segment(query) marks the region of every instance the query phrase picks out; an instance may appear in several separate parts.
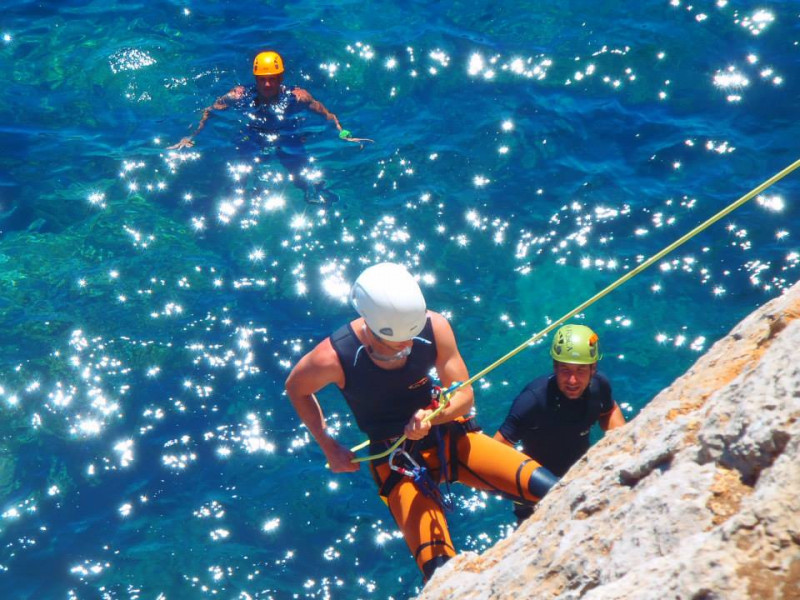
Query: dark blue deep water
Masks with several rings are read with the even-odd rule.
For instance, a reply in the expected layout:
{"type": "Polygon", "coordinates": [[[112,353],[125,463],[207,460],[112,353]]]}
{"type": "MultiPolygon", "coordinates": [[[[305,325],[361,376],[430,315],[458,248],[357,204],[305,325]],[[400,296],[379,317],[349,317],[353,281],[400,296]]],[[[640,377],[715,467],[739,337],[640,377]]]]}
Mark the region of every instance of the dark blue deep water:
{"type": "MultiPolygon", "coordinates": [[[[420,576],[365,468],[353,475],[331,475],[283,393],[283,382],[294,361],[354,313],[344,301],[349,285],[365,265],[385,260],[401,261],[420,277],[430,307],[450,316],[470,371],[477,372],[772,175],[800,158],[800,7],[795,0],[737,0],[358,2],[5,2],[0,15],[0,599],[408,598],[420,590],[420,576]],[[375,139],[375,144],[345,144],[322,118],[309,113],[298,125],[304,152],[339,200],[331,205],[308,204],[270,147],[256,155],[239,144],[242,114],[232,110],[213,116],[193,148],[170,153],[166,148],[191,131],[204,107],[237,83],[249,84],[252,57],[266,47],[282,52],[287,66],[286,84],[302,86],[325,104],[355,136],[375,139]]],[[[599,332],[605,356],[601,364],[629,420],[743,317],[787,288],[800,274],[800,170],[695,238],[579,315],[599,332]]],[[[477,416],[490,435],[499,426],[513,397],[530,378],[550,368],[545,344],[539,344],[495,370],[477,385],[477,416]]],[[[504,501],[462,488],[451,526],[459,549],[481,551],[506,534],[513,518],[504,501]]],[[[347,446],[363,440],[335,389],[319,395],[330,425],[347,446]]]]}

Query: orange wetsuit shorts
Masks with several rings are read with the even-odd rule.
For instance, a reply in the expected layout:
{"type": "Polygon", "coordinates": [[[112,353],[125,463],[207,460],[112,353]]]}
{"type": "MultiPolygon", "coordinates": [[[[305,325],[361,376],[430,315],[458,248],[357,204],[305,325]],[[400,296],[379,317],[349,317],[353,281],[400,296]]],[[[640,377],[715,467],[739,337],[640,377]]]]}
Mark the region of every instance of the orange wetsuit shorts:
{"type": "MultiPolygon", "coordinates": [[[[517,502],[531,504],[539,500],[556,481],[555,477],[534,460],[511,447],[469,427],[466,421],[455,421],[439,427],[443,443],[424,443],[435,434],[408,447],[408,451],[420,465],[424,464],[435,483],[443,483],[445,479],[439,454],[443,451],[447,461],[446,479],[452,482],[457,481],[473,488],[497,493],[517,502]]],[[[372,462],[371,470],[382,497],[403,534],[410,550],[420,568],[427,579],[435,568],[456,554],[442,506],[437,500],[424,494],[411,477],[400,475],[391,469],[388,462],[377,463],[372,462]]]]}

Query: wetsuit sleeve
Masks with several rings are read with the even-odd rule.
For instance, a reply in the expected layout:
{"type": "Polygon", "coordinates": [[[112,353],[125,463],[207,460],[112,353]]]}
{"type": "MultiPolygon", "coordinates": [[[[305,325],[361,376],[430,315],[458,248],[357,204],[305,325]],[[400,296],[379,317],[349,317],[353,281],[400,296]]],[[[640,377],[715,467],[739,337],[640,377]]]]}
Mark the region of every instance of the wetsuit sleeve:
{"type": "Polygon", "coordinates": [[[615,403],[612,392],[611,385],[608,379],[599,373],[595,374],[596,380],[597,380],[600,404],[599,409],[600,416],[604,416],[609,414],[614,409],[615,403]]]}
{"type": "Polygon", "coordinates": [[[529,422],[532,416],[532,410],[534,402],[534,395],[527,386],[514,400],[510,410],[505,420],[499,429],[504,438],[513,444],[519,443],[525,428],[529,426],[529,422]]]}

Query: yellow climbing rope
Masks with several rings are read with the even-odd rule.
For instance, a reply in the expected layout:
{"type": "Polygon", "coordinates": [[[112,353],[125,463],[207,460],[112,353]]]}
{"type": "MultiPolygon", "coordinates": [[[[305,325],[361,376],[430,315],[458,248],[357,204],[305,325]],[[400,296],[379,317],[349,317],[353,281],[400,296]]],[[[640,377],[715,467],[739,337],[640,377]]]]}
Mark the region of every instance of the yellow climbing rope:
{"type": "MultiPolygon", "coordinates": [[[[768,179],[758,186],[684,235],[674,242],[655,254],[608,286],[548,326],[490,365],[463,382],[456,383],[440,394],[439,407],[426,418],[426,422],[435,418],[448,405],[450,396],[462,387],[470,385],[524,350],[563,323],[602,298],[707,228],[732,212],[795,170],[800,166],[800,159],[793,163],[768,179]]],[[[354,463],[375,460],[389,455],[407,439],[404,434],[386,451],[369,456],[352,459],[354,463]]],[[[368,440],[350,449],[355,453],[369,444],[368,440]]]]}

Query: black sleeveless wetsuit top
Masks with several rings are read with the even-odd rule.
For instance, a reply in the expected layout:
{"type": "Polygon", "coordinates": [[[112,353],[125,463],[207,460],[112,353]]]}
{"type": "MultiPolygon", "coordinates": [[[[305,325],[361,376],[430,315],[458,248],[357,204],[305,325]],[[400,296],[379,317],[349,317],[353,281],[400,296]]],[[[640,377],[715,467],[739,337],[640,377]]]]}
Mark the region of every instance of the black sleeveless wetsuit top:
{"type": "Polygon", "coordinates": [[[434,368],[437,352],[430,317],[419,335],[414,338],[411,352],[402,368],[394,370],[382,369],[373,362],[357,337],[350,324],[344,325],[329,337],[345,374],[345,387],[341,390],[354,415],[358,426],[372,441],[380,441],[402,435],[405,426],[416,411],[429,405],[431,401],[432,380],[430,372],[434,368]]]}
{"type": "Polygon", "coordinates": [[[299,123],[299,116],[304,107],[297,100],[291,90],[287,88],[282,88],[278,96],[269,102],[263,102],[259,97],[255,86],[248,86],[244,97],[236,101],[232,105],[242,112],[244,119],[243,135],[253,137],[268,145],[273,145],[274,140],[269,138],[277,135],[284,136],[293,134],[297,131],[299,123]]]}
{"type": "Polygon", "coordinates": [[[580,398],[573,400],[568,399],[560,392],[554,375],[540,377],[530,382],[514,400],[508,416],[498,431],[513,444],[521,442],[524,453],[533,458],[559,477],[563,476],[576,461],[590,448],[589,432],[591,427],[601,416],[609,413],[615,407],[610,384],[605,376],[597,372],[592,378],[589,385],[580,398]]]}

